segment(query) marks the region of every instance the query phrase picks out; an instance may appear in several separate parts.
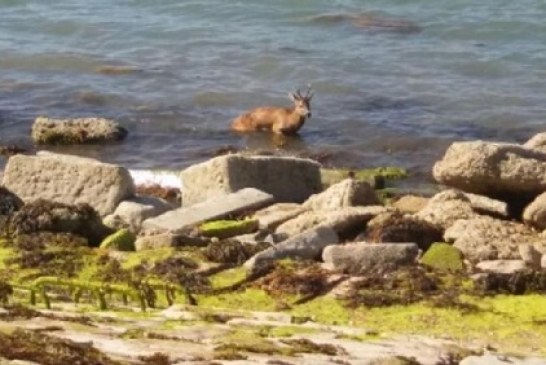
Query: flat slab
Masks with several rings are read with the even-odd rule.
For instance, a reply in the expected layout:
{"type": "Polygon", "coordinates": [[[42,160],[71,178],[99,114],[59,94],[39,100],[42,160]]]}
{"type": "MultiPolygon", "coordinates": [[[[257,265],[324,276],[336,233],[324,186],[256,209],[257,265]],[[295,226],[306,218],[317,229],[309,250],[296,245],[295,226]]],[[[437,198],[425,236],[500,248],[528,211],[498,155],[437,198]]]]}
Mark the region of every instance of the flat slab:
{"type": "Polygon", "coordinates": [[[272,195],[253,188],[246,188],[233,193],[215,197],[204,202],[187,207],[179,208],[168,212],[161,215],[144,221],[142,226],[144,230],[156,230],[174,233],[178,233],[189,227],[209,220],[222,218],[229,215],[234,214],[248,210],[258,209],[273,203],[274,199],[272,195]]]}

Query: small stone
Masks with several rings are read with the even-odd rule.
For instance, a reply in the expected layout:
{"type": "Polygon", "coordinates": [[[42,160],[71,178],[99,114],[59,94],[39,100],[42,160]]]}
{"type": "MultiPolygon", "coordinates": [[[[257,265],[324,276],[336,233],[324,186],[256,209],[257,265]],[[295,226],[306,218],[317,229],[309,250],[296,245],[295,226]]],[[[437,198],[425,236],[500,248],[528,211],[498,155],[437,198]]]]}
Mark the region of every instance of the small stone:
{"type": "Polygon", "coordinates": [[[355,206],[378,205],[379,201],[374,189],[366,182],[353,179],[346,179],[331,186],[323,192],[311,196],[308,200],[304,202],[302,207],[320,211],[331,211],[347,207],[355,206]]]}
{"type": "Polygon", "coordinates": [[[536,269],[540,269],[541,265],[541,261],[542,253],[533,246],[528,244],[522,244],[518,246],[518,247],[521,258],[530,268],[536,269]]]}
{"type": "Polygon", "coordinates": [[[393,203],[393,207],[404,213],[412,213],[410,214],[416,213],[422,209],[426,206],[430,199],[424,197],[412,195],[406,195],[401,197],[393,203]]]}
{"type": "Polygon", "coordinates": [[[491,260],[480,262],[475,267],[485,272],[497,273],[502,274],[510,274],[526,270],[526,263],[522,260],[491,260]]]}
{"type": "Polygon", "coordinates": [[[128,131],[116,122],[112,120],[100,118],[55,119],[44,117],[38,117],[33,124],[31,133],[33,141],[38,144],[77,144],[94,143],[108,141],[118,141],[123,139],[127,136],[128,131]]]}
{"type": "Polygon", "coordinates": [[[420,261],[422,264],[441,271],[456,271],[464,269],[463,256],[461,251],[447,243],[438,242],[432,244],[422,257],[420,261]]]}
{"type": "Polygon", "coordinates": [[[283,223],[287,221],[296,217],[306,211],[300,204],[292,203],[278,203],[257,211],[251,218],[258,220],[260,229],[274,230],[283,223]]]}

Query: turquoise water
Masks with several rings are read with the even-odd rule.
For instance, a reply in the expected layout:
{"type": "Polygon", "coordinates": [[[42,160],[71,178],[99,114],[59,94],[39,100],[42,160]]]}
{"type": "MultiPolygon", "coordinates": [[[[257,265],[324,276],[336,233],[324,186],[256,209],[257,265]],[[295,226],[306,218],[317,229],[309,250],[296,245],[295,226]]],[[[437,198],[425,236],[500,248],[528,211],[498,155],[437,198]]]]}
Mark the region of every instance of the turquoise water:
{"type": "Polygon", "coordinates": [[[118,119],[132,133],[123,144],[64,148],[57,150],[91,156],[137,168],[169,167],[179,168],[212,156],[219,147],[273,149],[278,147],[268,135],[239,136],[228,131],[230,119],[249,108],[262,105],[290,105],[287,92],[312,84],[316,94],[312,104],[313,118],[306,123],[299,138],[286,140],[281,149],[317,157],[326,163],[355,167],[397,164],[426,171],[452,140],[480,138],[521,142],[544,127],[546,117],[546,2],[542,0],[503,1],[499,0],[369,0],[301,0],[103,1],[62,0],[57,2],[12,0],[0,0],[0,143],[28,143],[29,128],[37,115],[59,116],[103,116],[118,119]],[[418,26],[416,31],[384,27],[358,28],[346,18],[327,15],[373,14],[374,19],[402,19],[418,26]],[[114,65],[132,72],[111,75],[100,70],[114,65]]]}

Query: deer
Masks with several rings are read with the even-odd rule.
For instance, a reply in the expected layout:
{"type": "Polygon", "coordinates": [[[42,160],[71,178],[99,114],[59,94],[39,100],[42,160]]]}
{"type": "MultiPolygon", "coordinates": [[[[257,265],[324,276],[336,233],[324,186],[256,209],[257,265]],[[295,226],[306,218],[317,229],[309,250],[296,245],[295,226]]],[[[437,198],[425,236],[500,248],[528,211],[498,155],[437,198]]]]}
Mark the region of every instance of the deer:
{"type": "Polygon", "coordinates": [[[306,119],[311,117],[311,112],[310,103],[313,96],[313,93],[310,88],[306,91],[306,95],[302,95],[299,89],[294,93],[288,93],[294,104],[291,108],[275,107],[258,107],[243,114],[234,119],[231,126],[232,130],[239,132],[270,131],[279,135],[295,135],[304,124],[306,119]]]}

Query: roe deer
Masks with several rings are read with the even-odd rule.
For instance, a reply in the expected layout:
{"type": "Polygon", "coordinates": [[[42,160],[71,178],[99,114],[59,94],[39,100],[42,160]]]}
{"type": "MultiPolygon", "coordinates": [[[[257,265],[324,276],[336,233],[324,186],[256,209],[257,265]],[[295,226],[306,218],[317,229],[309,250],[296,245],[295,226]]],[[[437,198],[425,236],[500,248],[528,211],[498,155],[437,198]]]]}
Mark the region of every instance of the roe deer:
{"type": "Polygon", "coordinates": [[[265,130],[273,131],[273,133],[287,135],[296,134],[303,125],[306,119],[311,116],[310,102],[313,96],[310,88],[305,96],[301,94],[299,88],[296,93],[288,93],[294,104],[292,108],[270,107],[260,107],[252,110],[240,116],[233,120],[231,128],[236,131],[241,132],[247,132],[265,130]]]}

